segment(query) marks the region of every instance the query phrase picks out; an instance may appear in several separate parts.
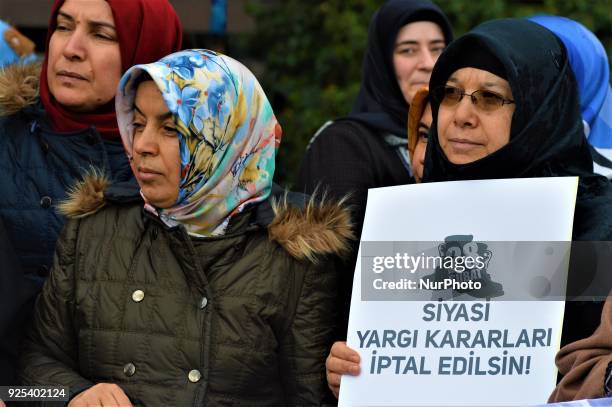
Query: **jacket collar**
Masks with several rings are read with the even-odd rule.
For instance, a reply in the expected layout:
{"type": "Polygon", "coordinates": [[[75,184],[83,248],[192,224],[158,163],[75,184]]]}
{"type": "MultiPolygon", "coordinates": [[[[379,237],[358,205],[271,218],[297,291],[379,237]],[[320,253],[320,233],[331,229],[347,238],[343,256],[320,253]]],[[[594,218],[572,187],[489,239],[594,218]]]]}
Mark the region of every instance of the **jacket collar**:
{"type": "MultiPolygon", "coordinates": [[[[269,240],[276,242],[290,255],[296,259],[317,263],[320,258],[327,255],[346,255],[350,248],[350,242],[354,237],[349,211],[344,204],[344,200],[333,202],[323,197],[319,199],[301,194],[289,193],[276,186],[270,198],[257,206],[255,215],[251,217],[256,224],[267,229],[269,240]]],[[[59,205],[59,212],[68,218],[77,219],[92,215],[109,203],[132,203],[137,201],[134,186],[126,187],[113,186],[105,175],[93,169],[68,191],[68,199],[59,205]]]]}
{"type": "Polygon", "coordinates": [[[39,63],[22,64],[18,63],[6,67],[0,71],[0,117],[14,114],[29,106],[35,105],[39,97],[39,80],[41,67],[39,63]]]}

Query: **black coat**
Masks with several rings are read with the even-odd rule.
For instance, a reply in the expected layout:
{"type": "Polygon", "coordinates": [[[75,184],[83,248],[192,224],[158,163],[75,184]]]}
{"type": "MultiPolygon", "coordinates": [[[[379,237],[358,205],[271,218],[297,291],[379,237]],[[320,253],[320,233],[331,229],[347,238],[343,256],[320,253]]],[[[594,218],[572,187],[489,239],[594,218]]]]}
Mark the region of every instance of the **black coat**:
{"type": "Polygon", "coordinates": [[[310,194],[317,192],[321,194],[326,193],[328,197],[337,200],[347,197],[355,233],[357,239],[352,243],[351,253],[339,267],[341,271],[339,305],[341,309],[338,336],[343,337],[346,333],[353,278],[359,240],[364,219],[368,192],[368,188],[374,188],[406,184],[415,182],[410,173],[405,140],[389,135],[385,136],[354,120],[343,119],[334,122],[325,127],[314,136],[309,145],[299,173],[296,190],[310,194]]]}

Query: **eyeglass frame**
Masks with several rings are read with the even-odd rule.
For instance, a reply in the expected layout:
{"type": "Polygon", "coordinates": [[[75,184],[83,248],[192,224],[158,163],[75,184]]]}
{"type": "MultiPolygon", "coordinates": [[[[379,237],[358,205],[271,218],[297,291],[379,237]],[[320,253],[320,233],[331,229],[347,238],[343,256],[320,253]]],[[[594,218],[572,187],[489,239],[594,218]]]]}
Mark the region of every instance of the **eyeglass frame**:
{"type": "Polygon", "coordinates": [[[464,96],[469,96],[472,103],[475,107],[483,111],[490,112],[494,111],[502,107],[507,104],[515,104],[514,100],[504,98],[503,96],[496,92],[484,89],[479,89],[475,91],[470,94],[465,92],[461,89],[454,86],[443,85],[436,87],[432,93],[433,98],[441,105],[447,97],[445,90],[449,88],[454,89],[460,92],[460,98],[456,102],[451,105],[446,106],[452,107],[456,106],[463,100],[464,96]],[[489,93],[497,97],[501,100],[501,104],[494,104],[495,108],[491,109],[486,109],[479,105],[477,97],[473,95],[484,92],[489,93]],[[440,98],[440,94],[442,95],[440,98]]]}

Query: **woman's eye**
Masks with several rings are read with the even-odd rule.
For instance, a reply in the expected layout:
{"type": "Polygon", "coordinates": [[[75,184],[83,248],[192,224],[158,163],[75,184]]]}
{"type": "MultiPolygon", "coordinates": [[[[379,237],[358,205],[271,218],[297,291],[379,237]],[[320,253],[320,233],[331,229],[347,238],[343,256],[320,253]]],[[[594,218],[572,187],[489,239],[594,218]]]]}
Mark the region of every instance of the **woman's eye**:
{"type": "Polygon", "coordinates": [[[406,55],[412,55],[416,53],[417,51],[417,49],[415,48],[404,48],[398,50],[398,53],[406,55]]]}
{"type": "Polygon", "coordinates": [[[428,138],[428,132],[424,131],[418,133],[418,141],[421,142],[427,142],[428,138]]]}
{"type": "Polygon", "coordinates": [[[112,35],[107,33],[101,32],[96,32],[92,35],[94,35],[94,37],[104,40],[111,41],[116,41],[115,37],[112,35]]]}
{"type": "Polygon", "coordinates": [[[58,24],[55,30],[58,31],[68,31],[69,29],[67,25],[63,24],[58,24]]]}
{"type": "Polygon", "coordinates": [[[164,126],[164,130],[168,133],[171,133],[171,135],[176,135],[177,133],[176,127],[172,126],[164,126]]]}
{"type": "Polygon", "coordinates": [[[444,47],[437,47],[430,49],[430,51],[433,55],[434,54],[438,55],[442,53],[444,49],[444,47]]]}
{"type": "Polygon", "coordinates": [[[145,126],[141,123],[137,122],[133,122],[132,125],[132,129],[133,127],[134,132],[141,132],[144,127],[145,126]]]}
{"type": "Polygon", "coordinates": [[[487,91],[483,91],[481,92],[482,98],[483,98],[485,103],[490,104],[499,104],[504,99],[499,95],[495,93],[487,91]]]}

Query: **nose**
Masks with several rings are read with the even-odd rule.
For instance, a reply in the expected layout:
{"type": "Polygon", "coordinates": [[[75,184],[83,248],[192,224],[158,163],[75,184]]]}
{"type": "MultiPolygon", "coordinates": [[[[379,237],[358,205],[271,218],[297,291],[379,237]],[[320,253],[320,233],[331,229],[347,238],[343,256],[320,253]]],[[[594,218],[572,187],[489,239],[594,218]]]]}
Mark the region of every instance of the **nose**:
{"type": "Polygon", "coordinates": [[[425,48],[421,54],[421,57],[419,69],[431,72],[433,69],[436,59],[429,49],[425,48]]]}
{"type": "Polygon", "coordinates": [[[477,124],[478,118],[475,105],[473,104],[470,96],[464,96],[455,107],[453,120],[455,125],[459,127],[475,127],[477,124]]]}
{"type": "Polygon", "coordinates": [[[155,132],[150,129],[149,126],[145,126],[142,130],[136,133],[133,140],[133,149],[134,153],[140,156],[154,156],[159,154],[159,144],[155,132]]]}
{"type": "Polygon", "coordinates": [[[86,58],[85,34],[78,28],[73,31],[67,40],[63,48],[62,52],[65,58],[72,61],[80,61],[86,58]]]}

